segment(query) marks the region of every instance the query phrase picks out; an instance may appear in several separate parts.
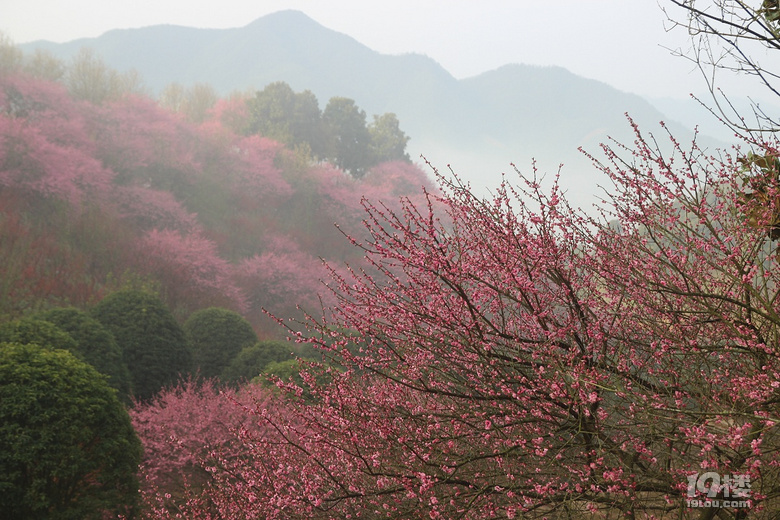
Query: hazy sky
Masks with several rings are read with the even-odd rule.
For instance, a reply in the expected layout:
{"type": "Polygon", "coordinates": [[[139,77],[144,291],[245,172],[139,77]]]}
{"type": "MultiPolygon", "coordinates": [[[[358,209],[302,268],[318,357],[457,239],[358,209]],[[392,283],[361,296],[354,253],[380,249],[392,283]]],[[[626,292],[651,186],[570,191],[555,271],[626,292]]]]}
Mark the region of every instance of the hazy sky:
{"type": "Polygon", "coordinates": [[[111,29],[166,24],[208,28],[241,27],[264,15],[284,9],[299,9],[326,27],[349,35],[373,49],[388,54],[415,52],[430,56],[459,78],[475,75],[508,63],[518,63],[562,66],[579,75],[600,80],[620,89],[646,96],[683,97],[702,86],[699,74],[689,62],[672,56],[664,46],[673,48],[686,45],[686,34],[680,31],[666,32],[664,24],[665,17],[659,5],[669,5],[667,0],[389,0],[382,1],[346,0],[0,0],[0,29],[17,44],[42,39],[60,42],[99,35],[111,29]]]}

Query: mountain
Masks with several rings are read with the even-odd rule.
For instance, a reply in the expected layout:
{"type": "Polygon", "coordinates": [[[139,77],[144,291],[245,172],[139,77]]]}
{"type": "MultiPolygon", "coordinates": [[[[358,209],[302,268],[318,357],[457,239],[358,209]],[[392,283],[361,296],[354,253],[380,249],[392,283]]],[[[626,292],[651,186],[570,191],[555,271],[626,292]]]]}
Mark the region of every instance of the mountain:
{"type": "MultiPolygon", "coordinates": [[[[374,51],[350,37],[323,27],[299,11],[283,11],[260,18],[244,27],[229,29],[198,29],[166,25],[110,31],[97,38],[77,40],[61,44],[39,41],[20,46],[25,52],[41,47],[66,60],[84,46],[91,47],[111,66],[121,71],[136,69],[155,93],[172,81],[187,85],[205,81],[224,94],[234,90],[259,89],[274,81],[286,81],[295,91],[312,90],[323,108],[332,95],[350,97],[370,115],[394,111],[411,140],[408,148],[413,158],[423,155],[442,171],[448,164],[479,191],[499,185],[501,172],[511,171],[510,161],[527,173],[535,157],[542,172],[554,173],[563,162],[562,181],[573,194],[595,193],[599,180],[578,146],[597,154],[599,144],[611,136],[628,143],[634,140],[624,114],[629,113],[642,128],[658,130],[657,123],[667,118],[641,97],[622,92],[600,82],[579,77],[561,68],[512,64],[463,80],[456,79],[431,58],[419,54],[385,55],[374,51]]],[[[693,134],[681,126],[670,122],[671,131],[682,141],[693,134]]]]}

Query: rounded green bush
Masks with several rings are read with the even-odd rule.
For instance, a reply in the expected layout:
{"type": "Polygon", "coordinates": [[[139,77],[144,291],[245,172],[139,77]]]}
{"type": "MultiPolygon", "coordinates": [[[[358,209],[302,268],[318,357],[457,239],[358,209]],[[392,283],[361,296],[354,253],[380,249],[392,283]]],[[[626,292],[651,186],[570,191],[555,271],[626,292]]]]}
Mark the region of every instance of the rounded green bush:
{"type": "Polygon", "coordinates": [[[224,308],[212,307],[195,311],[185,322],[184,327],[192,348],[194,365],[200,376],[207,378],[213,378],[220,375],[242,349],[257,342],[257,336],[249,322],[238,313],[224,308]]]}
{"type": "Polygon", "coordinates": [[[222,373],[221,378],[223,382],[235,385],[249,381],[261,374],[270,363],[294,360],[293,348],[291,344],[281,341],[262,341],[243,348],[233,359],[222,373]]]}
{"type": "Polygon", "coordinates": [[[185,334],[169,310],[158,296],[143,291],[126,290],[113,293],[100,302],[91,312],[91,316],[98,320],[113,336],[120,348],[127,367],[130,373],[134,396],[141,400],[149,399],[165,386],[174,384],[182,374],[188,373],[191,367],[191,355],[185,334]]]}
{"type": "Polygon", "coordinates": [[[131,393],[130,380],[130,374],[122,356],[122,352],[112,334],[98,321],[90,316],[84,311],[72,308],[56,308],[37,314],[35,318],[52,323],[72,337],[77,342],[77,353],[81,355],[84,360],[108,377],[109,384],[118,391],[121,399],[126,400],[131,393]]]}
{"type": "Polygon", "coordinates": [[[32,318],[23,318],[18,320],[0,324],[0,342],[27,344],[35,344],[54,349],[61,349],[70,351],[80,359],[85,359],[79,349],[77,341],[68,333],[49,321],[32,318]]]}
{"type": "Polygon", "coordinates": [[[96,519],[130,513],[137,497],[138,485],[136,476],[141,457],[141,445],[133,429],[127,412],[105,380],[92,366],[78,359],[70,352],[32,344],[0,343],[0,511],[3,518],[28,518],[61,520],[96,519]]]}

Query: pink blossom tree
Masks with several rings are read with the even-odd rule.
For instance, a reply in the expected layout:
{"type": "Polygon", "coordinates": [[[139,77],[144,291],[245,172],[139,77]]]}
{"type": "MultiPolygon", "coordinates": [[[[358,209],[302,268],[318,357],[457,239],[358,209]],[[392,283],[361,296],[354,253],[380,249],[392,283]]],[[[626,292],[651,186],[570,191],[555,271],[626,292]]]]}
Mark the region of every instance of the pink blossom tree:
{"type": "Polygon", "coordinates": [[[208,503],[208,493],[202,492],[210,487],[214,465],[219,463],[219,459],[230,460],[240,456],[243,450],[242,431],[263,431],[263,426],[245,410],[283,405],[273,404],[269,392],[259,385],[248,386],[240,391],[228,388],[220,389],[210,380],[199,382],[186,380],[173,387],[164,390],[148,403],[138,403],[130,410],[131,420],[144,448],[144,458],[141,469],[142,490],[150,499],[148,506],[152,517],[165,518],[173,511],[191,506],[205,507],[208,503]]]}
{"type": "Polygon", "coordinates": [[[15,318],[38,309],[42,302],[67,302],[77,305],[85,305],[101,294],[101,290],[98,284],[87,275],[89,262],[85,255],[63,246],[51,232],[33,231],[13,209],[18,200],[10,200],[0,195],[0,271],[0,317],[15,318]]]}
{"type": "Polygon", "coordinates": [[[200,168],[197,158],[197,134],[194,127],[182,120],[174,114],[163,109],[150,99],[137,96],[128,96],[98,107],[92,107],[90,122],[98,147],[98,157],[117,174],[116,182],[122,185],[137,185],[172,191],[177,197],[185,193],[196,179],[200,168]]]}
{"type": "Polygon", "coordinates": [[[259,199],[266,199],[269,203],[275,199],[280,202],[289,197],[292,191],[290,185],[281,177],[281,171],[274,163],[277,155],[283,147],[282,143],[258,136],[250,136],[237,140],[231,148],[235,162],[236,178],[233,186],[234,194],[237,199],[242,201],[244,208],[257,205],[259,199]]]}
{"type": "Polygon", "coordinates": [[[223,127],[228,129],[237,135],[248,135],[251,122],[251,115],[247,106],[248,95],[234,94],[225,99],[220,99],[211,110],[210,114],[213,120],[218,121],[223,127]]]}
{"type": "Polygon", "coordinates": [[[69,98],[63,87],[54,83],[37,80],[21,75],[8,75],[0,79],[0,189],[13,189],[25,196],[67,201],[77,210],[88,196],[99,198],[107,193],[114,174],[94,158],[96,148],[89,136],[89,129],[79,103],[69,98]]]}
{"type": "Polygon", "coordinates": [[[663,154],[638,132],[634,148],[606,147],[607,162],[596,164],[615,184],[597,216],[570,208],[556,183],[546,190],[535,177],[521,178],[521,189],[504,184],[493,199],[483,200],[457,185],[445,184],[445,194],[420,207],[407,202],[399,212],[366,203],[368,240],[355,241],[379,275],[353,269],[347,276],[333,271],[332,287],[338,302],[323,318],[310,318],[308,340],[319,346],[339,369],[315,367],[303,374],[310,400],[299,400],[304,389],[280,382],[290,395],[284,416],[265,409],[247,409],[258,420],[273,426],[285,443],[248,433],[244,441],[247,457],[218,464],[210,494],[222,518],[568,518],[586,515],[638,518],[711,515],[761,517],[777,510],[780,437],[777,432],[780,361],[777,350],[780,265],[771,232],[780,220],[780,190],[775,163],[778,143],[763,143],[751,160],[709,156],[694,145],[685,150],[672,139],[673,155],[663,154]],[[688,496],[690,476],[709,472],[742,479],[724,487],[693,487],[694,497],[688,496]],[[743,491],[744,507],[686,508],[687,499],[727,499],[743,491]]]}
{"type": "Polygon", "coordinates": [[[140,186],[117,186],[113,191],[112,200],[105,206],[112,210],[120,218],[127,221],[140,230],[164,229],[177,231],[185,233],[199,231],[197,215],[187,211],[171,192],[140,186]]]}
{"type": "Polygon", "coordinates": [[[211,304],[241,311],[247,310],[248,305],[244,290],[235,284],[232,278],[232,266],[225,260],[220,257],[215,244],[211,241],[197,233],[182,234],[176,231],[155,229],[143,236],[137,248],[139,256],[136,262],[138,268],[148,273],[153,273],[162,281],[164,298],[169,306],[179,312],[186,314],[190,311],[211,304]]]}
{"type": "Polygon", "coordinates": [[[328,276],[322,261],[302,250],[296,242],[285,236],[268,236],[264,242],[264,252],[242,260],[233,270],[233,279],[237,285],[243,288],[253,312],[259,315],[264,310],[272,312],[276,315],[288,317],[294,314],[297,305],[312,310],[321,306],[317,296],[323,287],[322,281],[328,276]]]}

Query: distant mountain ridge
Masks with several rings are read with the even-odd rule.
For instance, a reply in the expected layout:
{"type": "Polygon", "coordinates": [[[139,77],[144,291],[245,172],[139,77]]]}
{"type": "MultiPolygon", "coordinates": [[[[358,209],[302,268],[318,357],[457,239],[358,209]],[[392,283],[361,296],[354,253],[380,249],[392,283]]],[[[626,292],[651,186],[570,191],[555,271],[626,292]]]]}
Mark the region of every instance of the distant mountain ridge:
{"type": "MultiPolygon", "coordinates": [[[[494,188],[512,161],[525,171],[535,157],[544,171],[554,171],[559,163],[565,163],[563,182],[574,191],[594,192],[593,170],[576,148],[580,146],[597,153],[599,143],[612,136],[622,141],[634,141],[624,115],[626,111],[646,129],[667,118],[637,95],[622,92],[600,82],[579,77],[561,68],[511,64],[462,81],[455,78],[431,58],[418,54],[382,55],[346,35],[327,29],[299,11],[283,11],[262,17],[239,29],[198,29],[167,25],[110,31],[99,37],[58,44],[40,41],[19,46],[26,52],[41,47],[66,60],[84,46],[91,47],[111,66],[119,70],[136,69],[156,94],[171,81],[189,85],[199,82],[209,83],[223,95],[235,90],[260,89],[274,81],[286,81],[295,91],[310,90],[318,97],[322,108],[332,96],[351,97],[368,115],[395,112],[403,129],[411,138],[408,148],[413,159],[423,154],[442,170],[449,164],[477,189],[494,188]]],[[[691,132],[670,123],[672,131],[682,140],[691,132]]]]}

